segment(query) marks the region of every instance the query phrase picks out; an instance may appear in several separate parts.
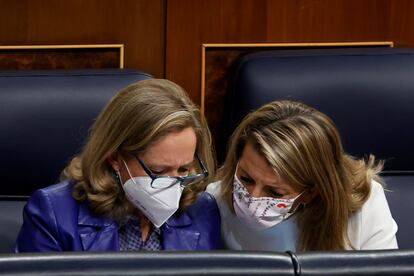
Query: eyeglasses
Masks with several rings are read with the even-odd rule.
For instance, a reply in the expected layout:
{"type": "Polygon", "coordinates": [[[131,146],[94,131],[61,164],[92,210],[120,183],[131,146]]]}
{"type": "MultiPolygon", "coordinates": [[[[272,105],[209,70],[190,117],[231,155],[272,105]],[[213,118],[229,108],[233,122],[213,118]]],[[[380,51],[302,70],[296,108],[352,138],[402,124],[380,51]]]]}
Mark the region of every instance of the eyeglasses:
{"type": "Polygon", "coordinates": [[[208,176],[208,172],[205,166],[198,156],[196,154],[196,157],[200,165],[202,172],[197,174],[185,176],[158,176],[152,172],[149,168],[138,156],[134,155],[134,156],[140,164],[144,170],[152,180],[151,187],[157,189],[167,188],[171,186],[179,183],[181,187],[185,187],[195,183],[199,181],[208,176]]]}

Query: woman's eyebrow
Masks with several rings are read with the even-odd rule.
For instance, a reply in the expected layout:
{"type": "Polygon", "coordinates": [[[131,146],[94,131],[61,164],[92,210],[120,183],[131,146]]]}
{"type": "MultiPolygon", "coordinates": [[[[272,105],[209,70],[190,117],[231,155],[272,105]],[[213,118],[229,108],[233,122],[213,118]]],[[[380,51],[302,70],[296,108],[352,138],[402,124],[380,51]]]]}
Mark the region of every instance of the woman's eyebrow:
{"type": "MultiPolygon", "coordinates": [[[[168,164],[162,164],[146,163],[149,168],[156,167],[154,168],[171,169],[175,167],[168,164]]],[[[195,163],[195,159],[193,159],[193,160],[185,164],[179,166],[179,168],[186,167],[188,167],[194,164],[195,163]]]]}
{"type": "Polygon", "coordinates": [[[239,167],[241,173],[245,175],[243,176],[246,177],[253,179],[252,178],[246,170],[241,167],[239,167]]]}
{"type": "MultiPolygon", "coordinates": [[[[268,183],[267,185],[272,187],[275,188],[286,190],[285,189],[284,187],[280,185],[279,181],[277,181],[273,183],[268,183]]],[[[240,173],[244,174],[243,175],[243,177],[247,177],[248,178],[253,179],[245,169],[239,166],[238,168],[240,169],[240,173]]]]}
{"type": "MultiPolygon", "coordinates": [[[[280,185],[279,181],[272,183],[267,183],[267,186],[272,188],[275,189],[279,189],[278,194],[280,191],[280,194],[285,193],[290,191],[286,190],[286,187],[280,185]]],[[[246,170],[239,166],[238,168],[240,169],[240,173],[243,174],[241,177],[249,178],[250,179],[254,181],[255,181],[247,172],[246,170]]]]}
{"type": "Polygon", "coordinates": [[[180,166],[181,167],[189,167],[196,164],[196,159],[193,159],[193,160],[185,164],[180,166]]]}

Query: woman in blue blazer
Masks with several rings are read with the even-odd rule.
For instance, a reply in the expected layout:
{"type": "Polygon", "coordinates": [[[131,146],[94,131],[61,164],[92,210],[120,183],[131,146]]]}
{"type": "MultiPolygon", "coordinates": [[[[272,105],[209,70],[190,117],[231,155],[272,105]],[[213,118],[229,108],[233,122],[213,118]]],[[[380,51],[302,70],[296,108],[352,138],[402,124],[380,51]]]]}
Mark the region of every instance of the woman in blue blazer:
{"type": "Polygon", "coordinates": [[[138,82],[120,91],[108,104],[94,123],[88,140],[82,152],[72,160],[62,173],[62,182],[58,184],[36,191],[29,200],[24,210],[24,221],[16,243],[15,252],[54,251],[101,251],[162,250],[204,250],[220,248],[220,219],[216,202],[212,196],[204,192],[205,187],[214,173],[214,160],[211,148],[211,137],[206,123],[199,110],[191,101],[181,87],[167,80],[152,79],[138,82]]]}

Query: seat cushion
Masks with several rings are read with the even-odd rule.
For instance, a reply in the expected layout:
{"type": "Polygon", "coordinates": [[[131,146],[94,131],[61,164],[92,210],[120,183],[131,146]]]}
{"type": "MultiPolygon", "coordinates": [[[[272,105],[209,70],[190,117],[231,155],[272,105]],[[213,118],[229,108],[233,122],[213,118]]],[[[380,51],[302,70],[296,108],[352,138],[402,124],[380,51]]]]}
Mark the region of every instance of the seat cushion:
{"type": "Polygon", "coordinates": [[[384,177],[386,185],[385,191],[391,212],[398,225],[397,240],[400,249],[414,249],[414,237],[413,239],[414,223],[413,217],[414,211],[414,175],[410,175],[389,175],[384,177]]]}
{"type": "Polygon", "coordinates": [[[23,199],[18,200],[14,199],[0,198],[0,233],[0,253],[9,253],[14,252],[14,245],[21,226],[23,221],[22,214],[23,208],[27,201],[23,199]]]}

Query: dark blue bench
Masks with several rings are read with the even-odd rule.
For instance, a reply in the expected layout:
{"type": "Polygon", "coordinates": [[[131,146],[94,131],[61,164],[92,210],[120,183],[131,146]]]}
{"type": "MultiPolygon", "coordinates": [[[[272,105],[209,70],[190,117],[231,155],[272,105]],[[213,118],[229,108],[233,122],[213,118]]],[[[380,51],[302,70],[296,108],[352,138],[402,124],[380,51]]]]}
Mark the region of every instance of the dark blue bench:
{"type": "Polygon", "coordinates": [[[103,252],[99,253],[93,252],[40,253],[0,254],[0,274],[13,275],[94,275],[98,276],[109,275],[247,275],[288,275],[292,276],[309,275],[414,275],[414,250],[390,250],[389,251],[327,252],[314,252],[297,254],[280,252],[220,251],[190,252],[103,252]]]}

